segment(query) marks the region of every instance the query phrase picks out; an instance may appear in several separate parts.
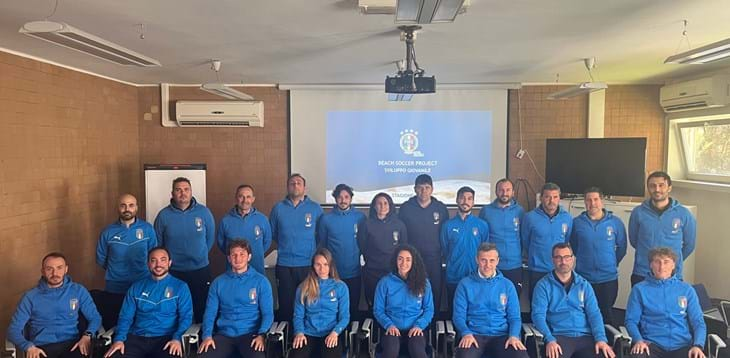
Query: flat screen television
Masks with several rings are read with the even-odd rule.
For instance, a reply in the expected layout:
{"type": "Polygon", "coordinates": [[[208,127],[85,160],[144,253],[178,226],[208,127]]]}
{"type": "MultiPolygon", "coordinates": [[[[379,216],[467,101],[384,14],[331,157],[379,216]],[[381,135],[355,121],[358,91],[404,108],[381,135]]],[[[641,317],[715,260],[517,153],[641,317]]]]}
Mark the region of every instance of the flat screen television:
{"type": "Polygon", "coordinates": [[[589,139],[547,139],[546,148],[546,160],[545,177],[546,181],[558,184],[563,194],[582,194],[586,188],[593,186],[601,188],[605,195],[636,196],[643,197],[645,192],[645,167],[647,138],[591,138],[589,139]]]}

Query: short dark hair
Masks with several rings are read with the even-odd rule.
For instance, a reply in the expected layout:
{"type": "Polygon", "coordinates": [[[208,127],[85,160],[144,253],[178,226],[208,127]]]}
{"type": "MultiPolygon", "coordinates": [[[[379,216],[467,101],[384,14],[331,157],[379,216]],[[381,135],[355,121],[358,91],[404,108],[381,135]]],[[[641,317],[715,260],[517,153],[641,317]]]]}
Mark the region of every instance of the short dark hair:
{"type": "Polygon", "coordinates": [[[252,251],[251,246],[249,242],[246,240],[238,238],[237,238],[230,241],[227,246],[227,252],[226,250],[227,255],[230,255],[230,252],[235,248],[240,248],[244,250],[251,255],[252,251]]]}
{"type": "Polygon", "coordinates": [[[346,184],[338,184],[333,191],[332,194],[333,197],[336,198],[338,197],[341,191],[346,191],[352,198],[354,195],[353,190],[354,189],[346,184]]]}
{"type": "Polygon", "coordinates": [[[477,256],[482,252],[494,251],[498,252],[496,244],[489,242],[482,242],[479,246],[477,252],[477,256]]]}
{"type": "Polygon", "coordinates": [[[646,182],[648,187],[648,183],[650,179],[655,178],[661,178],[665,179],[669,187],[673,184],[671,178],[668,173],[667,173],[663,171],[654,171],[656,172],[652,172],[647,178],[646,182]]]}
{"type": "Polygon", "coordinates": [[[475,192],[471,187],[467,186],[462,186],[464,187],[459,188],[457,192],[457,199],[463,195],[465,193],[470,193],[474,196],[475,192]]]}
{"type": "Polygon", "coordinates": [[[170,259],[171,259],[169,251],[163,246],[156,246],[148,251],[148,256],[147,254],[148,260],[154,252],[159,251],[164,251],[170,259]]]}
{"type": "Polygon", "coordinates": [[[301,174],[297,173],[294,173],[290,175],[289,176],[287,179],[287,184],[288,184],[290,180],[296,177],[298,177],[302,179],[304,186],[306,186],[306,180],[301,174]]]}
{"type": "Polygon", "coordinates": [[[188,178],[184,177],[178,177],[173,180],[172,185],[173,191],[174,189],[176,184],[183,182],[185,182],[189,185],[192,186],[190,181],[188,178]]]}
{"type": "Polygon", "coordinates": [[[433,186],[433,181],[430,175],[426,174],[421,174],[416,177],[414,185],[418,185],[427,184],[431,186],[433,186]]]}
{"type": "Polygon", "coordinates": [[[255,191],[252,185],[248,184],[240,184],[236,189],[235,193],[238,194],[239,191],[245,188],[246,188],[250,189],[253,194],[255,191]]]}
{"type": "Polygon", "coordinates": [[[656,257],[661,256],[665,256],[671,258],[676,264],[678,259],[678,255],[671,248],[667,247],[655,247],[650,250],[648,255],[649,261],[649,262],[653,261],[656,257]]]}
{"type": "Polygon", "coordinates": [[[495,192],[499,186],[504,183],[510,183],[514,189],[514,183],[508,178],[502,178],[497,181],[495,185],[495,192]]]}
{"type": "Polygon", "coordinates": [[[59,258],[63,259],[65,263],[67,263],[67,259],[66,259],[65,255],[59,252],[52,252],[45,255],[42,260],[42,265],[44,265],[46,260],[50,258],[59,258]]]}
{"type": "Polygon", "coordinates": [[[586,195],[589,193],[598,193],[599,195],[599,197],[603,198],[603,194],[602,190],[598,187],[594,186],[592,186],[585,189],[583,194],[586,195]]]}
{"type": "Polygon", "coordinates": [[[554,191],[556,190],[560,192],[561,191],[560,187],[556,184],[551,182],[548,182],[544,184],[541,189],[541,196],[543,195],[545,191],[554,191]]]}
{"type": "Polygon", "coordinates": [[[559,249],[566,249],[564,248],[570,249],[571,253],[572,254],[573,254],[573,250],[572,247],[569,242],[559,242],[552,247],[551,254],[554,255],[555,251],[559,249]]]}

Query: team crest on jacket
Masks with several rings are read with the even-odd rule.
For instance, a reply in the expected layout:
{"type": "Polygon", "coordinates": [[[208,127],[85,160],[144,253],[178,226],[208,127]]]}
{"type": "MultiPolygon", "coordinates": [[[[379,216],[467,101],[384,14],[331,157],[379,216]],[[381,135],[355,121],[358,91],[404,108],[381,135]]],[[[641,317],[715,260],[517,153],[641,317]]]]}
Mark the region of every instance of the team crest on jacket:
{"type": "Polygon", "coordinates": [[[578,293],[579,303],[580,301],[580,307],[584,307],[585,299],[585,290],[581,289],[578,293]]]}
{"type": "Polygon", "coordinates": [[[248,296],[251,304],[256,304],[257,298],[257,293],[256,288],[251,288],[249,291],[248,296]]]}
{"type": "Polygon", "coordinates": [[[203,222],[202,218],[198,217],[195,217],[195,223],[197,230],[198,231],[202,231],[203,222]]]}
{"type": "Polygon", "coordinates": [[[678,299],[678,305],[680,308],[680,313],[683,314],[684,314],[687,307],[687,296],[679,296],[678,299]]]}
{"type": "Polygon", "coordinates": [[[330,301],[334,302],[335,300],[336,302],[336,293],[334,289],[330,290],[329,293],[330,301]]]}
{"type": "Polygon", "coordinates": [[[310,213],[305,213],[305,227],[311,227],[312,225],[312,214],[310,213]]]}
{"type": "Polygon", "coordinates": [[[517,231],[519,230],[520,221],[518,217],[514,217],[513,220],[514,230],[517,231]]]}
{"type": "Polygon", "coordinates": [[[474,236],[478,236],[479,232],[479,231],[477,227],[473,227],[472,230],[473,237],[474,236]]]}
{"type": "Polygon", "coordinates": [[[606,230],[606,233],[609,240],[612,240],[614,235],[614,228],[612,226],[608,226],[606,230]]]}
{"type": "Polygon", "coordinates": [[[675,234],[679,232],[681,227],[681,220],[678,218],[674,218],[672,221],[672,233],[676,233],[675,234]]]}
{"type": "Polygon", "coordinates": [[[433,218],[434,222],[432,223],[436,224],[434,225],[439,224],[440,220],[440,213],[438,212],[433,212],[433,218]]]}
{"type": "Polygon", "coordinates": [[[568,224],[566,223],[562,223],[561,228],[562,234],[564,237],[567,233],[568,229],[568,224]]]}
{"type": "Polygon", "coordinates": [[[393,237],[394,245],[397,245],[399,240],[399,233],[396,229],[396,231],[393,231],[392,235],[393,237]]]}
{"type": "Polygon", "coordinates": [[[69,300],[69,308],[72,310],[70,311],[75,311],[78,309],[79,305],[79,301],[77,298],[73,298],[69,300]]]}
{"type": "Polygon", "coordinates": [[[503,311],[504,310],[507,304],[508,299],[506,293],[500,293],[499,300],[500,298],[500,303],[502,307],[503,311]]]}
{"type": "Polygon", "coordinates": [[[355,236],[358,232],[358,225],[356,222],[354,225],[353,223],[353,228],[355,236]]]}
{"type": "Polygon", "coordinates": [[[258,238],[261,234],[261,228],[257,225],[255,225],[254,230],[255,237],[258,239],[258,238]]]}
{"type": "Polygon", "coordinates": [[[141,228],[137,228],[139,229],[136,229],[135,236],[137,240],[140,240],[144,238],[144,233],[142,229],[141,228]]]}
{"type": "Polygon", "coordinates": [[[167,300],[168,299],[172,298],[174,293],[173,289],[169,286],[165,287],[164,296],[167,300]]]}

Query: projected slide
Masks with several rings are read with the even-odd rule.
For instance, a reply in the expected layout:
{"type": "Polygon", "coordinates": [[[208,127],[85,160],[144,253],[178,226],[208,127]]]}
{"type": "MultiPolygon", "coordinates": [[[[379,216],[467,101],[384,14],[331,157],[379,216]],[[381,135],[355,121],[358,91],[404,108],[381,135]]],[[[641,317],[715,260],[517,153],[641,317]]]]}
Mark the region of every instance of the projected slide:
{"type": "Polygon", "coordinates": [[[492,136],[492,111],[332,111],[327,113],[326,128],[326,193],[327,203],[335,203],[330,193],[338,183],[346,183],[355,189],[354,204],[369,204],[375,194],[385,192],[391,195],[396,203],[401,203],[414,195],[413,184],[418,174],[429,174],[434,180],[434,196],[448,204],[454,204],[457,189],[463,186],[471,186],[476,192],[475,203],[480,204],[490,203],[490,183],[492,136]]]}

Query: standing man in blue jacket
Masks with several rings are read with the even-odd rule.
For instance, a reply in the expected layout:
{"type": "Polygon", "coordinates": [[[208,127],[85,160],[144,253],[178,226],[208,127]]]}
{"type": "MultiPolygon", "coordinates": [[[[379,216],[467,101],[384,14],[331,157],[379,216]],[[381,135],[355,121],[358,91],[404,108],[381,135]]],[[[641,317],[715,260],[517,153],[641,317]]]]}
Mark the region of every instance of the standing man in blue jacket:
{"type": "Polygon", "coordinates": [[[265,336],[273,322],[273,296],[271,286],[267,278],[262,274],[250,268],[249,263],[252,259],[250,242],[243,240],[233,240],[228,243],[228,260],[231,267],[226,272],[215,279],[210,288],[202,327],[201,342],[198,352],[204,358],[229,358],[235,351],[241,358],[264,358],[265,336]]]}
{"type": "Polygon", "coordinates": [[[358,227],[367,219],[363,213],[351,207],[352,198],[354,194],[352,188],[345,184],[338,184],[332,193],[337,205],[328,213],[323,215],[318,226],[318,234],[319,246],[323,247],[330,251],[335,262],[337,271],[341,279],[347,286],[349,293],[349,312],[351,320],[359,320],[359,306],[362,282],[361,277],[360,252],[357,240],[358,227]]]}
{"type": "Polygon", "coordinates": [[[116,326],[118,315],[126,292],[132,283],[146,276],[148,272],[146,264],[148,251],[158,245],[156,234],[152,225],[137,217],[138,208],[137,199],[130,194],[123,194],[118,201],[118,207],[119,217],[117,221],[109,225],[101,232],[96,251],[96,261],[105,271],[105,288],[102,295],[97,301],[100,305],[99,310],[101,314],[103,326],[108,329],[116,326]]]}
{"type": "Polygon", "coordinates": [[[689,210],[681,205],[678,201],[669,196],[672,189],[672,182],[670,176],[664,172],[658,171],[650,174],[647,179],[647,188],[651,197],[632,210],[629,222],[629,239],[631,244],[635,249],[635,260],[631,280],[632,286],[646,278],[650,273],[648,258],[649,251],[656,247],[669,247],[676,253],[678,258],[676,263],[677,277],[682,280],[682,263],[694,251],[696,242],[696,220],[689,210]]]}
{"type": "Polygon", "coordinates": [[[489,241],[495,244],[500,255],[498,270],[515,285],[518,298],[521,293],[523,277],[522,260],[522,250],[520,234],[520,228],[524,213],[524,209],[514,200],[513,184],[511,180],[506,177],[497,181],[495,192],[497,198],[491,203],[483,207],[480,212],[479,217],[487,222],[489,227],[489,241]]]}
{"type": "Polygon", "coordinates": [[[557,184],[547,182],[542,188],[540,199],[541,203],[538,207],[528,213],[524,217],[521,229],[522,248],[527,251],[529,283],[529,297],[532,298],[534,287],[540,279],[553,269],[551,258],[551,249],[556,243],[568,242],[571,234],[573,219],[570,214],[559,205],[561,189],[557,184]]]}
{"type": "Polygon", "coordinates": [[[555,269],[550,273],[546,275],[537,283],[532,300],[532,308],[531,313],[533,324],[544,336],[546,358],[570,358],[574,356],[578,358],[595,357],[614,358],[615,354],[612,349],[607,343],[603,320],[591,285],[582,277],[574,272],[575,257],[569,243],[557,243],[552,250],[552,259],[555,269]]]}
{"type": "Polygon", "coordinates": [[[461,280],[456,290],[454,298],[453,321],[460,339],[456,356],[460,358],[472,357],[477,358],[481,357],[486,353],[488,357],[505,358],[527,358],[526,348],[520,340],[521,322],[521,314],[519,298],[513,283],[502,275],[497,269],[500,259],[496,245],[492,243],[481,243],[476,258],[478,268],[477,272],[461,280]]]}
{"type": "Polygon", "coordinates": [[[585,190],[584,199],[586,210],[574,219],[570,242],[576,257],[576,272],[589,281],[595,293],[604,322],[608,324],[615,325],[612,312],[618,291],[618,265],[626,254],[627,242],[625,226],[619,217],[604,209],[601,189],[596,187],[592,187],[585,190]]]}
{"type": "MultiPolygon", "coordinates": [[[[218,247],[224,255],[228,256],[228,244],[235,239],[245,240],[249,242],[252,256],[250,265],[257,271],[265,276],[264,255],[271,245],[272,237],[272,231],[268,218],[256,209],[253,205],[255,201],[254,188],[250,185],[244,184],[237,187],[235,196],[236,204],[221,220],[216,233],[216,241],[218,247]]],[[[228,260],[226,268],[230,268],[230,263],[228,260]]]]}
{"type": "Polygon", "coordinates": [[[91,338],[98,330],[101,323],[101,318],[87,289],[69,279],[66,259],[62,253],[53,252],[46,255],[42,260],[41,277],[37,286],[25,293],[21,299],[8,327],[8,339],[26,354],[26,358],[78,358],[89,355],[91,347],[91,338]],[[89,322],[83,332],[79,332],[79,312],[89,322]]]}
{"type": "Polygon", "coordinates": [[[446,265],[446,278],[447,294],[450,306],[452,306],[456,287],[461,279],[470,275],[478,270],[475,258],[479,245],[489,240],[489,229],[488,224],[471,213],[474,203],[474,197],[475,191],[466,185],[457,191],[457,199],[458,213],[443,226],[440,237],[441,247],[446,265]]]}
{"type": "Polygon", "coordinates": [[[134,283],[126,293],[115,334],[113,344],[105,354],[104,358],[143,358],[147,357],[156,358],[182,356],[182,335],[192,323],[192,305],[190,291],[187,284],[169,274],[169,270],[172,263],[169,253],[164,247],[156,247],[149,252],[148,259],[149,276],[134,283]]]}
{"type": "Polygon", "coordinates": [[[424,262],[433,293],[435,314],[438,318],[441,309],[442,283],[442,256],[440,242],[440,235],[443,224],[449,219],[449,213],[446,205],[432,196],[433,190],[433,180],[428,174],[421,174],[415,179],[414,190],[416,194],[400,206],[399,217],[405,225],[411,239],[409,243],[415,247],[420,253],[424,262]]]}
{"type": "Polygon", "coordinates": [[[273,206],[270,216],[273,240],[278,244],[278,254],[275,272],[278,283],[278,320],[291,321],[293,314],[294,299],[297,286],[303,281],[308,273],[311,259],[316,249],[316,237],[318,221],[323,212],[319,204],[311,200],[306,194],[306,180],[302,175],[294,173],[287,180],[287,197],[273,206]]]}

